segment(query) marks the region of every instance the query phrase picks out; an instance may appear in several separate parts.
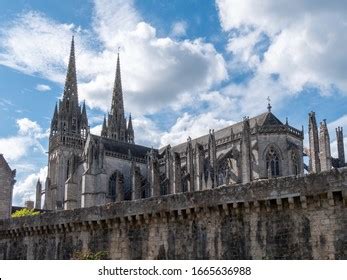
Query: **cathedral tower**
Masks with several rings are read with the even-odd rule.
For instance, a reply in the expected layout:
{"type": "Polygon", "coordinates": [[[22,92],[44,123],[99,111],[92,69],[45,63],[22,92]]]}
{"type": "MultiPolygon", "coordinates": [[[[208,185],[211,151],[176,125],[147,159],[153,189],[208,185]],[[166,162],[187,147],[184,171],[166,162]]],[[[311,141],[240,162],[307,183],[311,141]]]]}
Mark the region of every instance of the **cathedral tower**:
{"type": "Polygon", "coordinates": [[[104,121],[101,135],[108,138],[122,142],[125,142],[134,144],[134,129],[133,131],[131,116],[129,116],[129,120],[127,124],[124,114],[124,107],[122,86],[121,79],[121,74],[119,53],[118,52],[117,60],[116,73],[113,91],[112,97],[111,110],[108,115],[107,124],[105,119],[104,121]]]}
{"type": "Polygon", "coordinates": [[[71,157],[80,156],[82,152],[83,145],[89,131],[88,122],[85,103],[83,103],[82,108],[79,104],[78,95],[76,71],[75,52],[74,37],[72,37],[70,53],[67,72],[62,100],[55,107],[51,124],[51,130],[49,140],[49,149],[48,172],[45,190],[45,201],[44,208],[50,210],[56,210],[63,209],[65,187],[65,183],[69,175],[71,157]]]}
{"type": "Polygon", "coordinates": [[[309,155],[310,159],[309,164],[311,173],[317,173],[321,171],[320,165],[319,152],[319,147],[318,130],[316,121],[315,112],[310,112],[309,115],[309,155]]]}

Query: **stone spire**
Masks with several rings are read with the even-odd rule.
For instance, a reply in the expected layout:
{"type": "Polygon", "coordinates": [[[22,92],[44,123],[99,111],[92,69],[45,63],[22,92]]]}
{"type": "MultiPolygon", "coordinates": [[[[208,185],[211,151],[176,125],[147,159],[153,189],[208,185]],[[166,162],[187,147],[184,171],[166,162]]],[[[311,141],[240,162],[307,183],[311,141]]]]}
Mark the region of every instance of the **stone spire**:
{"type": "Polygon", "coordinates": [[[36,192],[35,207],[33,208],[37,209],[41,209],[41,199],[42,185],[40,179],[38,179],[36,186],[36,192]]]}
{"type": "Polygon", "coordinates": [[[112,98],[111,111],[108,117],[108,124],[107,128],[108,132],[108,138],[110,138],[118,141],[127,142],[127,134],[126,121],[124,115],[123,94],[122,89],[121,78],[120,61],[119,54],[118,52],[117,60],[117,64],[115,81],[114,85],[112,98]]]}
{"type": "Polygon", "coordinates": [[[89,130],[86,108],[85,104],[79,106],[78,96],[76,70],[75,49],[74,37],[72,37],[70,53],[62,101],[60,100],[54,111],[51,126],[51,132],[49,140],[49,151],[48,172],[45,187],[45,200],[44,205],[45,209],[52,210],[63,209],[65,194],[65,190],[66,174],[69,169],[69,162],[66,157],[68,156],[80,156],[89,130]],[[50,156],[54,153],[54,157],[50,156]]]}
{"type": "Polygon", "coordinates": [[[123,115],[124,118],[124,113],[123,96],[121,78],[120,61],[119,54],[118,52],[117,59],[117,63],[115,81],[113,91],[112,101],[111,110],[111,115],[123,115]]]}
{"type": "Polygon", "coordinates": [[[78,102],[78,97],[77,82],[76,71],[75,52],[74,37],[72,37],[69,61],[62,100],[59,101],[59,108],[55,110],[54,115],[52,120],[52,124],[56,124],[57,127],[51,126],[51,136],[54,136],[56,133],[74,135],[74,137],[80,137],[85,138],[89,130],[85,103],[82,109],[78,102]]]}
{"type": "Polygon", "coordinates": [[[132,118],[130,113],[129,117],[127,129],[127,136],[128,142],[134,144],[134,132],[132,124],[132,118]]]}
{"type": "Polygon", "coordinates": [[[320,152],[319,155],[320,159],[321,171],[327,171],[331,169],[332,165],[331,155],[330,144],[330,140],[329,133],[327,127],[326,120],[324,119],[320,124],[320,129],[319,148],[320,152]]]}
{"type": "Polygon", "coordinates": [[[106,115],[104,115],[104,118],[101,132],[101,136],[103,137],[107,137],[107,128],[106,119],[106,115]]]}
{"type": "Polygon", "coordinates": [[[86,110],[85,100],[83,103],[81,117],[81,126],[88,127],[88,120],[86,110]]]}
{"type": "Polygon", "coordinates": [[[336,127],[337,144],[338,156],[339,163],[339,167],[341,167],[345,166],[345,161],[344,144],[343,129],[342,127],[338,127],[337,129],[336,127]]]}
{"type": "Polygon", "coordinates": [[[56,103],[54,111],[53,117],[51,121],[51,130],[50,132],[51,136],[55,135],[57,133],[58,129],[58,108],[57,103],[56,103]]]}
{"type": "Polygon", "coordinates": [[[76,105],[78,105],[78,98],[77,83],[76,68],[75,57],[75,53],[74,36],[72,36],[71,46],[68,67],[67,76],[66,76],[63,99],[69,99],[76,105]]]}
{"type": "Polygon", "coordinates": [[[315,112],[310,112],[309,115],[309,149],[310,155],[309,153],[310,159],[309,164],[311,173],[317,173],[321,171],[319,155],[319,146],[318,131],[316,119],[315,114],[315,112]]]}

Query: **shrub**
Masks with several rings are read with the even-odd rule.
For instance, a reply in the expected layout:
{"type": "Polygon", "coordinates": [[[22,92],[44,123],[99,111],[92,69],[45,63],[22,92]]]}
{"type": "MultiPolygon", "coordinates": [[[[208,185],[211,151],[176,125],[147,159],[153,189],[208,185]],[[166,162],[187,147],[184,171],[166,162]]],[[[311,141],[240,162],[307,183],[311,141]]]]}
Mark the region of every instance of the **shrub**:
{"type": "Polygon", "coordinates": [[[99,251],[94,253],[90,251],[82,252],[79,251],[74,253],[72,259],[77,260],[106,260],[108,255],[108,252],[106,251],[99,251]]]}
{"type": "Polygon", "coordinates": [[[35,209],[30,209],[24,208],[19,210],[18,210],[14,212],[11,216],[13,218],[29,216],[33,216],[38,215],[41,213],[37,211],[33,210],[35,209]]]}

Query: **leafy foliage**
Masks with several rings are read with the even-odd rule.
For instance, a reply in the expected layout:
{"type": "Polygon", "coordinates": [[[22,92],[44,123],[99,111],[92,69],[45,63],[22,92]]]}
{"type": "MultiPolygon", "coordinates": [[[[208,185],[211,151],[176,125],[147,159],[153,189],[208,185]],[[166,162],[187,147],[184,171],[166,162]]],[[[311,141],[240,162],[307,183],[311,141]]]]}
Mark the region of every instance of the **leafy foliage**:
{"type": "Polygon", "coordinates": [[[25,208],[18,210],[14,212],[11,216],[13,218],[23,217],[28,216],[33,216],[38,215],[41,213],[37,211],[33,210],[35,209],[30,209],[25,208]]]}
{"type": "Polygon", "coordinates": [[[77,260],[106,260],[108,255],[108,252],[106,251],[102,251],[96,252],[94,253],[90,251],[82,252],[79,251],[74,253],[72,259],[77,260]]]}

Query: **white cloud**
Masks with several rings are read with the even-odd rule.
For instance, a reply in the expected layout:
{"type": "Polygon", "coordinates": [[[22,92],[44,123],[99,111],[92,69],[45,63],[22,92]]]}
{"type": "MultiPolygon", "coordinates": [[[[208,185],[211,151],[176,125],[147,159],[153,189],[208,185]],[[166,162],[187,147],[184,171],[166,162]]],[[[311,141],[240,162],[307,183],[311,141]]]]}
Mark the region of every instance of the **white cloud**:
{"type": "Polygon", "coordinates": [[[139,115],[156,112],[170,106],[176,110],[187,105],[185,99],[183,103],[178,103],[187,92],[193,95],[206,90],[227,78],[226,64],[223,58],[215,49],[212,44],[207,43],[200,39],[179,41],[168,37],[162,38],[157,36],[155,27],[144,21],[134,7],[133,1],[115,1],[95,0],[92,26],[91,30],[84,30],[70,23],[65,24],[53,20],[40,13],[31,11],[20,15],[16,19],[4,26],[0,27],[0,63],[26,73],[38,75],[55,82],[63,83],[68,59],[70,41],[72,30],[76,30],[76,55],[80,100],[85,99],[88,106],[92,108],[100,108],[105,111],[109,110],[115,71],[117,47],[121,47],[122,78],[126,108],[135,115],[139,115]]]}
{"type": "Polygon", "coordinates": [[[150,119],[143,116],[139,117],[137,117],[132,119],[134,129],[135,133],[135,143],[148,146],[151,147],[157,148],[160,146],[161,140],[160,140],[163,134],[163,130],[162,132],[157,126],[155,122],[150,119]]]}
{"type": "Polygon", "coordinates": [[[7,137],[5,138],[0,138],[0,153],[4,154],[7,159],[12,162],[15,163],[33,149],[40,151],[41,153],[45,153],[45,149],[43,147],[40,142],[41,139],[48,137],[48,131],[43,131],[41,127],[37,123],[32,121],[27,118],[23,118],[16,121],[18,127],[18,131],[16,136],[7,137]]]}
{"type": "Polygon", "coordinates": [[[214,117],[213,113],[206,113],[199,115],[192,115],[184,112],[183,116],[179,117],[174,125],[170,129],[168,132],[162,133],[160,140],[160,147],[170,144],[172,146],[185,142],[189,136],[194,139],[202,135],[207,134],[210,128],[217,130],[232,124],[232,122],[221,119],[214,117]]]}
{"type": "Polygon", "coordinates": [[[186,34],[187,27],[188,27],[186,22],[184,21],[177,21],[179,22],[175,22],[172,26],[171,34],[174,36],[178,37],[185,36],[186,34]]]}
{"type": "Polygon", "coordinates": [[[37,180],[40,177],[41,182],[45,182],[47,170],[47,166],[38,170],[37,164],[37,160],[42,157],[46,157],[46,151],[41,142],[47,138],[49,134],[48,130],[44,131],[38,123],[27,118],[16,119],[16,123],[18,128],[16,135],[4,138],[0,138],[0,153],[2,153],[8,161],[12,169],[17,169],[16,179],[18,180],[14,187],[13,200],[14,205],[24,205],[25,200],[34,200],[35,188],[37,180]]]}
{"type": "Polygon", "coordinates": [[[231,71],[237,71],[248,67],[253,73],[254,78],[249,81],[247,85],[241,85],[247,89],[240,98],[241,106],[249,104],[248,100],[253,100],[253,104],[259,102],[264,96],[256,97],[253,90],[260,88],[264,91],[268,91],[272,94],[272,98],[283,104],[288,95],[298,93],[307,86],[312,86],[320,89],[322,94],[330,94],[334,86],[347,93],[347,82],[344,75],[347,70],[347,59],[344,47],[347,43],[346,22],[345,17],[347,10],[347,2],[338,0],[326,1],[296,0],[292,1],[276,0],[265,0],[260,3],[256,0],[216,0],[222,28],[229,33],[230,37],[227,49],[234,55],[230,65],[231,71]],[[261,51],[257,50],[259,44],[266,45],[261,51]],[[271,77],[272,73],[277,75],[276,82],[271,77]],[[273,87],[283,91],[274,93],[273,87]]]}
{"type": "Polygon", "coordinates": [[[93,127],[90,129],[90,133],[96,135],[100,136],[101,135],[102,125],[100,124],[101,125],[97,125],[93,127]]]}
{"type": "Polygon", "coordinates": [[[30,200],[35,201],[35,197],[36,185],[38,178],[42,182],[43,186],[47,176],[47,166],[42,168],[36,173],[31,174],[24,179],[17,182],[14,187],[13,196],[13,204],[19,206],[23,206],[26,200],[30,200]]]}
{"type": "Polygon", "coordinates": [[[0,153],[4,154],[5,158],[9,160],[10,161],[14,161],[19,159],[26,154],[33,142],[29,137],[13,136],[15,137],[0,138],[0,153]]]}
{"type": "Polygon", "coordinates": [[[34,88],[37,90],[43,92],[50,91],[51,89],[51,87],[47,85],[43,84],[39,84],[34,88]]]}

